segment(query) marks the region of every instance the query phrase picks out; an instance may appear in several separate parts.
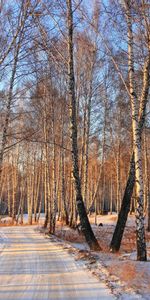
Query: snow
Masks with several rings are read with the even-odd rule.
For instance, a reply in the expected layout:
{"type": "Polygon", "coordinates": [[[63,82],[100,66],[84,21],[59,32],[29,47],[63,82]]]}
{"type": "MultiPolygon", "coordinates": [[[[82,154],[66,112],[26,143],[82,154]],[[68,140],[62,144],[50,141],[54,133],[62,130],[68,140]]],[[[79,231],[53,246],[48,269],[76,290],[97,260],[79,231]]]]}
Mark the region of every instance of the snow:
{"type": "Polygon", "coordinates": [[[2,225],[3,224],[9,224],[9,226],[12,222],[12,218],[7,216],[6,217],[2,217],[0,221],[2,225]]]}
{"type": "MultiPolygon", "coordinates": [[[[23,273],[18,274],[27,285],[20,286],[21,292],[26,295],[17,297],[14,290],[14,280],[17,282],[16,273],[14,279],[2,276],[6,281],[5,285],[11,284],[13,288],[14,298],[11,297],[6,288],[3,294],[0,287],[0,299],[6,300],[11,299],[15,300],[20,299],[43,299],[96,299],[97,295],[92,293],[92,284],[89,284],[88,289],[89,294],[85,293],[85,295],[81,294],[82,298],[76,291],[79,288],[78,275],[83,287],[84,283],[80,277],[86,278],[86,282],[91,282],[87,277],[98,280],[95,284],[102,284],[102,290],[106,288],[106,296],[111,297],[110,289],[117,299],[125,300],[130,299],[150,299],[150,233],[146,232],[148,258],[148,262],[136,262],[136,255],[135,228],[135,215],[129,215],[121,247],[120,252],[116,254],[110,253],[109,246],[116,222],[117,218],[117,214],[97,216],[97,224],[102,223],[102,227],[94,225],[94,216],[90,216],[90,221],[103,251],[99,252],[91,252],[82,235],[76,230],[71,229],[60,222],[57,222],[56,233],[56,237],[49,238],[40,227],[44,219],[44,215],[42,215],[39,223],[39,227],[31,226],[27,226],[27,215],[24,216],[24,220],[25,226],[14,226],[10,227],[3,224],[4,227],[0,227],[0,263],[2,266],[2,271],[0,271],[0,281],[5,267],[10,263],[7,273],[11,272],[10,268],[16,272],[16,265],[23,273]],[[57,283],[60,281],[59,276],[64,277],[63,272],[69,276],[65,275],[64,287],[61,291],[61,284],[57,284],[57,288],[59,291],[57,298],[54,295],[50,277],[56,277],[57,283]],[[70,297],[66,291],[70,279],[74,290],[70,293],[75,293],[75,295],[70,297]],[[42,277],[44,278],[45,293],[43,297],[41,295],[41,290],[44,290],[43,286],[37,287],[42,277]],[[31,298],[27,295],[26,290],[31,281],[32,289],[31,298]],[[13,250],[10,257],[8,259],[8,248],[13,250]],[[71,268],[77,268],[79,272],[70,272],[71,268]],[[55,276],[49,269],[56,269],[55,276]],[[26,266],[27,260],[32,263],[26,266]],[[72,262],[70,266],[70,256],[71,255],[72,262]],[[10,262],[14,258],[14,265],[10,262]],[[74,286],[74,279],[78,285],[74,286]],[[58,253],[61,254],[61,260],[58,256],[58,253]],[[56,257],[55,263],[51,260],[56,257]],[[44,247],[44,250],[40,250],[40,247],[44,247]],[[18,253],[20,248],[22,255],[18,253]],[[40,291],[37,297],[37,289],[40,291]],[[19,261],[23,258],[23,262],[19,261]],[[18,244],[18,249],[15,248],[18,244]],[[59,269],[60,263],[61,272],[59,269]],[[75,263],[74,267],[71,266],[75,263]],[[81,274],[81,268],[83,273],[81,274]],[[40,234],[37,229],[41,232],[40,234]]],[[[108,299],[101,296],[97,299],[108,299]]],[[[97,288],[97,293],[102,292],[97,288]]]]}
{"type": "MultiPolygon", "coordinates": [[[[116,254],[110,253],[109,246],[115,226],[117,218],[116,213],[111,215],[99,216],[97,218],[97,224],[101,223],[104,225],[101,227],[94,225],[94,216],[90,216],[90,220],[95,234],[99,242],[102,247],[103,251],[96,253],[96,263],[90,264],[90,261],[86,263],[89,270],[97,276],[100,280],[104,280],[109,286],[118,299],[150,299],[150,233],[146,232],[147,246],[148,262],[142,262],[136,261],[136,256],[135,225],[135,215],[129,215],[120,251],[116,254]]],[[[58,225],[57,227],[57,233],[58,237],[64,239],[68,243],[74,247],[75,247],[77,251],[81,251],[85,250],[90,252],[88,247],[82,235],[79,235],[77,231],[71,229],[66,231],[66,226],[61,227],[61,232],[58,225]]],[[[147,221],[145,219],[145,224],[147,221]]],[[[81,257],[82,260],[82,254],[81,257]]]]}
{"type": "Polygon", "coordinates": [[[65,300],[70,299],[75,300],[76,299],[94,300],[98,299],[111,300],[115,299],[108,288],[105,283],[100,281],[85,269],[81,261],[75,260],[73,255],[69,252],[61,243],[57,242],[55,238],[47,238],[42,234],[37,231],[37,227],[33,226],[10,226],[0,228],[0,236],[2,236],[3,244],[5,244],[0,256],[0,300],[37,300],[60,299],[65,300]]]}

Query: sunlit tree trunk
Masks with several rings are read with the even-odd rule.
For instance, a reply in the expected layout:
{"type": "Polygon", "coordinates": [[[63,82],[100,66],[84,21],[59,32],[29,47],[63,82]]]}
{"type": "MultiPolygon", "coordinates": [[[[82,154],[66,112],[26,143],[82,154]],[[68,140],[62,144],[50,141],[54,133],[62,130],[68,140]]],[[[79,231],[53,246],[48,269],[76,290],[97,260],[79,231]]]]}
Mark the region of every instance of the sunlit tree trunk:
{"type": "Polygon", "coordinates": [[[7,189],[8,203],[8,216],[11,216],[11,200],[10,185],[10,175],[8,172],[7,179],[7,189]]]}
{"type": "Polygon", "coordinates": [[[92,60],[92,66],[90,72],[90,77],[89,81],[90,87],[87,104],[87,115],[86,130],[85,134],[86,132],[85,139],[86,137],[85,143],[85,147],[84,164],[84,171],[83,192],[83,196],[84,202],[86,206],[87,209],[88,207],[88,181],[89,173],[88,175],[89,165],[89,137],[90,133],[91,117],[91,111],[92,93],[92,84],[94,63],[92,60]]]}
{"type": "Polygon", "coordinates": [[[28,172],[27,177],[28,175],[27,182],[27,197],[28,213],[28,224],[31,225],[32,223],[32,215],[33,201],[32,186],[32,175],[30,170],[28,170],[28,172]]]}
{"type": "Polygon", "coordinates": [[[111,173],[110,186],[110,214],[112,214],[113,208],[113,177],[111,173]]]}
{"type": "Polygon", "coordinates": [[[143,260],[145,261],[147,259],[146,254],[146,249],[145,234],[144,227],[143,204],[144,201],[143,196],[143,184],[142,163],[141,140],[141,134],[139,124],[137,103],[138,99],[137,98],[135,85],[134,74],[134,62],[133,45],[133,41],[132,22],[131,9],[130,5],[128,1],[125,1],[126,13],[127,24],[128,30],[128,50],[129,82],[129,87],[131,103],[132,117],[132,121],[133,143],[134,153],[135,171],[136,193],[137,202],[136,213],[136,225],[137,247],[137,259],[139,260],[143,260]]]}
{"type": "Polygon", "coordinates": [[[28,224],[31,225],[32,225],[32,217],[33,201],[33,186],[32,188],[33,180],[32,167],[30,155],[30,151],[29,146],[27,152],[28,150],[27,165],[26,175],[27,177],[26,181],[27,183],[27,202],[28,218],[28,224]]]}
{"type": "Polygon", "coordinates": [[[12,175],[12,215],[13,223],[16,219],[16,207],[17,209],[16,204],[16,191],[17,181],[16,183],[17,179],[17,176],[16,171],[17,173],[15,165],[13,163],[12,170],[13,168],[12,175]]]}
{"type": "Polygon", "coordinates": [[[20,190],[21,194],[20,197],[21,209],[20,213],[21,217],[20,223],[23,224],[23,222],[24,216],[23,218],[24,212],[24,181],[22,177],[21,184],[21,192],[20,190]]]}
{"type": "MultiPolygon", "coordinates": [[[[111,251],[115,252],[119,250],[120,248],[121,242],[123,235],[128,215],[130,208],[131,201],[133,190],[135,183],[135,168],[134,153],[133,151],[130,162],[130,167],[126,185],[122,201],[121,208],[113,236],[110,246],[111,251]]],[[[150,46],[148,43],[148,54],[145,60],[143,71],[143,83],[141,95],[140,100],[140,108],[138,118],[139,123],[138,123],[140,135],[140,139],[142,133],[143,127],[145,120],[146,105],[147,103],[149,91],[150,66],[150,46]]]]}
{"type": "MultiPolygon", "coordinates": [[[[56,176],[57,178],[56,169],[56,152],[55,135],[55,118],[54,103],[52,103],[52,127],[53,143],[53,152],[52,150],[53,155],[53,159],[52,164],[53,164],[52,169],[52,177],[53,193],[53,204],[52,211],[53,209],[52,222],[52,232],[55,233],[56,222],[57,206],[57,181],[56,176]]],[[[54,99],[53,100],[54,102],[54,99]]]]}
{"type": "MultiPolygon", "coordinates": [[[[66,201],[66,195],[65,178],[65,158],[64,141],[64,122],[62,119],[62,140],[61,157],[61,182],[62,180],[61,185],[61,193],[63,205],[64,213],[65,215],[66,225],[70,224],[69,223],[69,218],[67,206],[66,201]]],[[[63,120],[63,117],[62,118],[63,120]]]]}
{"type": "Polygon", "coordinates": [[[84,181],[84,174],[85,162],[84,157],[85,159],[85,145],[86,141],[85,143],[86,139],[86,122],[87,114],[86,103],[84,106],[83,121],[83,128],[82,141],[81,156],[81,160],[80,175],[81,185],[84,181]]]}
{"type": "MultiPolygon", "coordinates": [[[[44,203],[45,213],[44,228],[46,228],[48,223],[48,200],[47,181],[48,183],[47,177],[48,161],[48,148],[47,141],[48,143],[47,128],[47,120],[46,105],[44,101],[44,122],[43,120],[44,124],[43,123],[44,127],[44,143],[45,141],[44,146],[44,203]]],[[[46,97],[45,88],[44,90],[44,97],[46,97]]],[[[44,100],[45,102],[45,99],[44,100]]]]}
{"type": "Polygon", "coordinates": [[[129,77],[129,86],[131,103],[132,117],[133,144],[134,151],[135,165],[135,172],[136,194],[136,229],[137,251],[137,259],[143,261],[147,260],[146,249],[145,233],[144,226],[144,190],[143,183],[142,160],[141,137],[138,121],[138,101],[136,93],[136,89],[134,79],[134,64],[133,43],[132,20],[131,11],[131,7],[127,0],[125,1],[126,9],[126,16],[128,28],[128,55],[129,77]]]}
{"type": "Polygon", "coordinates": [[[117,212],[118,214],[120,210],[120,206],[121,202],[120,204],[121,199],[119,198],[121,198],[120,183],[120,174],[121,176],[120,171],[120,136],[118,136],[118,141],[117,150],[116,167],[117,171],[116,169],[117,185],[117,212]]]}
{"type": "Polygon", "coordinates": [[[16,159],[13,160],[13,164],[12,181],[12,188],[13,186],[12,191],[12,217],[13,221],[16,221],[17,207],[17,185],[18,177],[17,179],[18,175],[17,177],[18,169],[19,153],[19,147],[17,147],[16,159]]]}
{"type": "Polygon", "coordinates": [[[148,205],[149,189],[149,185],[148,170],[148,160],[147,145],[146,130],[146,128],[145,128],[143,137],[144,143],[144,211],[146,214],[148,205]]]}
{"type": "Polygon", "coordinates": [[[144,155],[145,171],[145,181],[144,185],[145,189],[144,187],[145,208],[145,213],[147,213],[148,220],[147,229],[150,233],[150,196],[149,179],[149,168],[148,151],[148,146],[146,134],[146,129],[145,127],[144,134],[144,155]]]}
{"type": "Polygon", "coordinates": [[[41,182],[40,187],[39,204],[38,209],[37,222],[39,222],[41,212],[42,204],[42,203],[44,199],[43,195],[44,193],[44,187],[43,189],[44,183],[44,177],[43,162],[43,152],[42,150],[41,161],[41,182]]]}

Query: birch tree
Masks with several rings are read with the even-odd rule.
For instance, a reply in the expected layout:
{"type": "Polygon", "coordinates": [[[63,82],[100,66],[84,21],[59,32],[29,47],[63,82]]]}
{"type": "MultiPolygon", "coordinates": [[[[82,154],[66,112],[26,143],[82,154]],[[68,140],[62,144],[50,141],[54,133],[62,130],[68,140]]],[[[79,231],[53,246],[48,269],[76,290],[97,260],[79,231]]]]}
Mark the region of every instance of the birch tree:
{"type": "MultiPolygon", "coordinates": [[[[117,222],[113,236],[110,246],[111,251],[115,252],[119,250],[125,227],[129,211],[130,211],[131,198],[132,196],[133,190],[135,183],[135,170],[134,151],[131,156],[130,165],[130,167],[127,180],[123,197],[120,211],[119,213],[117,222]]],[[[145,120],[146,110],[146,106],[148,99],[149,89],[150,67],[150,54],[149,33],[149,20],[148,15],[146,16],[144,1],[143,4],[141,8],[142,14],[142,20],[146,17],[146,22],[144,22],[144,28],[146,40],[143,45],[146,45],[146,51],[147,53],[145,58],[144,59],[143,71],[142,86],[140,95],[139,99],[140,103],[140,107],[138,115],[138,119],[139,125],[140,135],[142,135],[143,127],[145,120]]]]}
{"type": "Polygon", "coordinates": [[[76,109],[76,105],[75,86],[74,71],[73,48],[73,17],[72,2],[71,0],[67,0],[67,12],[68,34],[68,94],[70,106],[70,113],[71,133],[72,151],[73,173],[74,178],[75,182],[76,196],[76,202],[79,215],[81,224],[81,228],[84,235],[88,244],[89,244],[90,248],[94,250],[100,250],[100,247],[95,237],[91,227],[88,219],[83,201],[81,190],[81,183],[79,175],[78,155],[77,134],[77,130],[76,109]]]}

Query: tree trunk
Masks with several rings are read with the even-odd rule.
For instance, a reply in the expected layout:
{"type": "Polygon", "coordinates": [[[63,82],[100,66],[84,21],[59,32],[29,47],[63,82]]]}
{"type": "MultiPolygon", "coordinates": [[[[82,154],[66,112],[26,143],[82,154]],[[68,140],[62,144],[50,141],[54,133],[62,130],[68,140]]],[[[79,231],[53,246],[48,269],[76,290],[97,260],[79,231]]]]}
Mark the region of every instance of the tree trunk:
{"type": "Polygon", "coordinates": [[[92,94],[92,90],[93,68],[94,63],[93,62],[92,66],[90,82],[90,89],[88,97],[87,110],[86,134],[85,149],[85,160],[84,171],[84,175],[83,196],[84,202],[86,206],[87,209],[88,207],[88,198],[87,200],[88,192],[88,178],[89,160],[89,141],[91,117],[91,108],[92,94]]]}
{"type": "Polygon", "coordinates": [[[146,214],[148,205],[149,187],[149,183],[148,168],[148,155],[147,146],[146,131],[146,127],[144,130],[144,137],[143,135],[144,141],[144,168],[145,166],[144,171],[144,211],[146,214]]]}
{"type": "Polygon", "coordinates": [[[117,154],[116,165],[116,169],[117,185],[117,213],[119,213],[120,209],[120,200],[121,196],[120,187],[120,135],[119,133],[118,139],[117,154]]]}
{"type": "MultiPolygon", "coordinates": [[[[48,181],[47,177],[48,161],[48,148],[47,141],[48,137],[47,136],[47,116],[46,109],[44,106],[44,139],[45,143],[44,148],[45,159],[44,166],[44,203],[45,213],[44,228],[46,228],[48,223],[48,200],[47,193],[48,195],[47,188],[47,183],[48,181]]],[[[44,92],[44,96],[46,97],[45,93],[45,89],[44,92]]]]}
{"type": "Polygon", "coordinates": [[[21,219],[20,223],[23,224],[23,220],[24,206],[24,188],[23,183],[24,185],[23,180],[22,178],[21,189],[21,196],[20,194],[21,200],[20,199],[21,203],[21,219]]]}
{"type": "MultiPolygon", "coordinates": [[[[61,186],[61,191],[63,206],[65,216],[66,224],[67,226],[69,223],[69,218],[66,202],[65,180],[65,162],[64,164],[65,155],[63,147],[64,147],[64,141],[63,137],[64,133],[64,130],[62,129],[62,143],[61,158],[61,181],[62,179],[61,186]]],[[[64,127],[63,123],[62,125],[62,128],[64,127]]]]}
{"type": "Polygon", "coordinates": [[[144,152],[145,159],[144,157],[145,163],[145,199],[146,197],[145,202],[145,210],[147,209],[148,222],[148,226],[147,229],[149,233],[150,231],[150,196],[149,179],[149,171],[148,173],[149,167],[148,152],[147,145],[148,147],[147,143],[146,134],[146,129],[145,127],[144,138],[144,144],[145,154],[144,152]]]}
{"type": "MultiPolygon", "coordinates": [[[[134,157],[134,153],[133,151],[130,163],[130,168],[127,181],[125,190],[122,201],[121,208],[120,212],[119,213],[117,222],[113,236],[110,246],[110,251],[115,252],[119,251],[124,231],[129,211],[130,211],[131,198],[132,196],[133,190],[135,183],[135,168],[134,157]]],[[[143,84],[141,96],[140,100],[139,121],[139,125],[138,123],[140,134],[140,139],[142,133],[143,127],[145,120],[146,105],[147,103],[149,91],[149,83],[150,73],[149,75],[150,67],[150,46],[148,49],[148,56],[147,56],[144,64],[143,79],[143,84]]]]}
{"type": "MultiPolygon", "coordinates": [[[[136,187],[137,206],[136,209],[136,226],[137,248],[137,259],[143,261],[147,260],[146,253],[146,249],[145,234],[144,227],[143,204],[143,183],[142,164],[141,141],[141,129],[139,125],[137,105],[137,97],[135,89],[134,74],[134,64],[133,43],[132,20],[131,12],[131,8],[129,2],[125,1],[126,12],[126,16],[128,29],[128,56],[129,78],[129,86],[131,103],[132,117],[133,144],[134,150],[135,171],[136,187]]],[[[126,222],[125,218],[122,219],[123,225],[122,227],[123,231],[126,222]]],[[[130,201],[128,201],[129,206],[127,210],[128,212],[130,208],[130,201]]],[[[142,125],[144,125],[144,116],[142,125]]],[[[111,244],[111,250],[112,248],[112,242],[111,244]]],[[[126,209],[128,207],[125,205],[126,209]]]]}
{"type": "Polygon", "coordinates": [[[43,184],[44,180],[43,179],[44,175],[43,172],[44,174],[43,167],[43,153],[42,151],[41,158],[41,177],[40,192],[40,196],[38,210],[37,222],[39,222],[41,211],[43,199],[43,184]]]}
{"type": "Polygon", "coordinates": [[[110,186],[110,214],[112,214],[113,208],[113,178],[111,173],[110,186]]]}
{"type": "Polygon", "coordinates": [[[8,203],[8,216],[11,216],[11,202],[10,187],[10,176],[8,172],[7,177],[7,189],[8,203]]]}
{"type": "Polygon", "coordinates": [[[53,183],[52,181],[53,189],[53,194],[52,192],[53,196],[52,195],[53,199],[53,205],[52,210],[53,208],[52,225],[52,233],[55,234],[56,221],[57,207],[57,185],[56,181],[57,183],[56,176],[57,176],[56,173],[56,152],[55,135],[55,118],[54,103],[52,103],[52,126],[53,142],[53,169],[52,173],[53,183]]]}
{"type": "Polygon", "coordinates": [[[95,237],[88,219],[85,208],[82,196],[81,189],[81,183],[79,175],[78,155],[77,136],[77,129],[76,112],[76,108],[75,85],[74,75],[73,56],[73,21],[72,2],[71,0],[67,0],[67,9],[68,17],[67,15],[68,27],[68,81],[68,93],[70,105],[71,136],[72,148],[73,175],[75,180],[76,198],[76,202],[81,224],[81,229],[85,237],[87,242],[90,247],[90,249],[96,250],[100,250],[100,247],[95,237]]]}
{"type": "Polygon", "coordinates": [[[119,213],[117,222],[113,236],[110,246],[110,250],[113,252],[115,252],[119,251],[123,235],[127,219],[130,208],[131,199],[135,182],[135,169],[134,154],[133,152],[132,157],[130,163],[130,169],[126,186],[122,202],[120,211],[119,213]]]}
{"type": "MultiPolygon", "coordinates": [[[[95,205],[95,201],[97,201],[97,197],[101,182],[102,178],[102,175],[104,175],[104,166],[105,158],[105,154],[106,146],[105,148],[106,140],[106,110],[107,104],[105,99],[104,115],[104,119],[103,132],[102,151],[101,160],[101,165],[99,174],[97,183],[94,195],[93,196],[92,203],[89,209],[89,211],[93,209],[95,205]]],[[[102,190],[101,192],[101,197],[102,195],[102,190]]],[[[104,182],[104,177],[103,180],[104,182]]],[[[103,189],[103,184],[102,187],[103,189]]],[[[100,208],[100,205],[99,206],[100,208]]]]}

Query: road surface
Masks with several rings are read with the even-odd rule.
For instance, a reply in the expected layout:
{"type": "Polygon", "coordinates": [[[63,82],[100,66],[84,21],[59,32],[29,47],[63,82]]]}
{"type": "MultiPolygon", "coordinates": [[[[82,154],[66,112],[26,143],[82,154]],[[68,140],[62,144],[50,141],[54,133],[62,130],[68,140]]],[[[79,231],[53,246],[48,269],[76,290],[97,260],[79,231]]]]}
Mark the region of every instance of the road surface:
{"type": "Polygon", "coordinates": [[[45,238],[43,235],[36,231],[34,226],[22,226],[18,227],[0,227],[0,241],[1,245],[0,252],[0,300],[46,300],[50,299],[53,300],[57,299],[66,300],[94,300],[98,299],[105,300],[111,300],[115,299],[111,294],[109,290],[104,283],[99,282],[96,278],[83,268],[82,264],[74,260],[73,256],[66,251],[62,246],[50,239],[45,238]]]}

